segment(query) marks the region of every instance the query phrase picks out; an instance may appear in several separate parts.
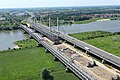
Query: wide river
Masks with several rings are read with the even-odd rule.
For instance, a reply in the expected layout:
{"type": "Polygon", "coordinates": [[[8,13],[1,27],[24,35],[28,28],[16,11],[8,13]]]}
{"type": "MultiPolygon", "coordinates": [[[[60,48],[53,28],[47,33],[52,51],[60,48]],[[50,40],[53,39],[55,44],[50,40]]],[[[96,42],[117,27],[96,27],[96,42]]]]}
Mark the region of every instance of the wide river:
{"type": "MultiPolygon", "coordinates": [[[[112,21],[104,21],[94,22],[87,24],[75,24],[66,26],[62,26],[58,27],[61,29],[59,30],[67,34],[77,33],[82,32],[93,31],[100,30],[105,31],[116,32],[120,32],[120,21],[114,20],[112,21]]],[[[0,32],[0,50],[5,50],[9,48],[7,47],[13,47],[16,46],[12,43],[19,40],[27,39],[25,38],[27,38],[21,30],[16,30],[18,31],[6,31],[0,32]]],[[[56,26],[54,26],[52,27],[56,29],[56,26]]]]}
{"type": "MultiPolygon", "coordinates": [[[[77,33],[82,32],[93,31],[100,30],[105,31],[116,32],[120,32],[120,21],[116,20],[111,20],[107,21],[104,21],[94,22],[86,24],[80,24],[66,25],[68,26],[64,25],[66,26],[62,26],[58,27],[61,29],[59,30],[67,34],[77,33]]],[[[54,29],[56,29],[56,26],[53,26],[54,29]]]]}
{"type": "Polygon", "coordinates": [[[14,31],[4,31],[0,32],[0,50],[7,50],[9,46],[10,47],[12,48],[16,46],[12,43],[19,40],[27,39],[26,38],[28,37],[25,35],[24,34],[21,30],[18,30],[14,31]]]}

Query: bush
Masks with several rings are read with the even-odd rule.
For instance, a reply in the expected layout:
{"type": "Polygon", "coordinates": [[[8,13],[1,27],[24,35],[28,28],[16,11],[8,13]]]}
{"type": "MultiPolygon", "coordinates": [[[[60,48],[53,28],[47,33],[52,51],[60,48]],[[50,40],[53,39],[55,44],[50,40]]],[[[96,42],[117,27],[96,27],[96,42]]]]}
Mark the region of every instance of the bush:
{"type": "Polygon", "coordinates": [[[52,76],[51,76],[49,71],[47,69],[43,69],[42,74],[42,79],[45,80],[54,80],[52,76]]]}

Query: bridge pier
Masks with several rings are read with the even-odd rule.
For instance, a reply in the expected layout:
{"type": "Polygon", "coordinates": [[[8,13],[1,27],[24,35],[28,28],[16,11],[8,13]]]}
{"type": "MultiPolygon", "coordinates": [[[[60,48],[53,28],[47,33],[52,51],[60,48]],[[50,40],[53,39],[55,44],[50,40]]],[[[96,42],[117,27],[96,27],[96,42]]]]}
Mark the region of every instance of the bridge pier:
{"type": "Polygon", "coordinates": [[[33,32],[38,33],[40,33],[36,30],[33,32]]]}
{"type": "Polygon", "coordinates": [[[24,33],[24,34],[28,34],[25,30],[24,33]]]}
{"type": "Polygon", "coordinates": [[[33,38],[30,34],[29,39],[33,39],[33,38]]]}
{"type": "Polygon", "coordinates": [[[88,50],[86,50],[85,52],[87,55],[88,51],[88,50]]]}
{"type": "Polygon", "coordinates": [[[66,43],[68,41],[66,40],[63,42],[66,43]]]}
{"type": "Polygon", "coordinates": [[[54,57],[54,61],[58,61],[60,60],[56,57],[54,57]]]}
{"type": "Polygon", "coordinates": [[[102,61],[103,65],[105,62],[104,58],[102,61]]]}
{"type": "Polygon", "coordinates": [[[76,48],[77,47],[74,43],[74,48],[76,48]]]}
{"type": "Polygon", "coordinates": [[[65,70],[67,72],[71,72],[71,71],[67,66],[65,70]]]}
{"type": "Polygon", "coordinates": [[[42,47],[44,46],[39,43],[37,46],[38,47],[42,47]]]}
{"type": "Polygon", "coordinates": [[[42,37],[45,37],[43,36],[45,35],[41,34],[42,37]]]}
{"type": "Polygon", "coordinates": [[[45,51],[47,54],[49,52],[46,48],[45,51]]]}

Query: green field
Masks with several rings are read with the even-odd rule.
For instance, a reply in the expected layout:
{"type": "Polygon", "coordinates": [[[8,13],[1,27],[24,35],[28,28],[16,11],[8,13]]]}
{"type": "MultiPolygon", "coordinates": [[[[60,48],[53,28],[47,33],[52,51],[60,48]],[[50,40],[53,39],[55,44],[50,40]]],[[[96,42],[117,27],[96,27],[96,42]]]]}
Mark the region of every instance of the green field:
{"type": "Polygon", "coordinates": [[[29,39],[25,40],[22,40],[14,42],[14,44],[18,45],[19,47],[24,48],[36,47],[38,43],[33,39],[29,39]]]}
{"type": "MultiPolygon", "coordinates": [[[[0,52],[0,80],[42,80],[41,75],[41,71],[45,68],[46,68],[50,71],[52,71],[51,74],[53,76],[54,80],[80,80],[72,73],[66,73],[65,71],[65,67],[60,62],[56,62],[52,59],[55,58],[49,53],[45,53],[45,49],[42,47],[35,47],[31,48],[26,48],[19,50],[14,50],[4,51],[0,52]]],[[[25,45],[24,43],[24,45],[28,46],[27,43],[28,45],[27,41],[25,45]]],[[[34,41],[30,42],[33,43],[34,43],[34,41]]],[[[21,42],[22,44],[22,41],[18,41],[21,42]]]]}
{"type": "MultiPolygon", "coordinates": [[[[105,34],[109,34],[106,32],[105,33],[103,32],[102,35],[104,33],[104,35],[106,35],[101,37],[96,37],[95,33],[96,35],[97,33],[98,32],[94,32],[94,33],[94,38],[90,39],[92,38],[85,39],[83,40],[82,36],[83,37],[87,38],[88,37],[91,35],[89,34],[90,35],[88,36],[88,34],[82,33],[83,34],[80,33],[76,34],[72,34],[70,35],[80,40],[82,40],[85,42],[86,42],[95,46],[106,51],[111,53],[120,57],[120,35],[112,35],[110,36],[105,34]]],[[[89,33],[90,33],[91,32],[86,32],[89,33]]],[[[93,32],[91,33],[92,35],[93,33],[93,32]]]]}
{"type": "Polygon", "coordinates": [[[113,33],[104,31],[92,31],[88,32],[78,33],[73,34],[69,34],[69,35],[74,37],[80,40],[88,40],[100,37],[103,37],[115,35],[117,33],[113,33]]]}

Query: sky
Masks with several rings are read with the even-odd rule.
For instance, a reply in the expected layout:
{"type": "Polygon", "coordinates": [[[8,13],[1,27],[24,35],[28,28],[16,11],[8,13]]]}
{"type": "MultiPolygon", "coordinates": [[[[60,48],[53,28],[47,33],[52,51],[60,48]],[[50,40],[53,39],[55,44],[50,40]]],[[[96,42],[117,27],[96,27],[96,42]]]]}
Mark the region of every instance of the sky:
{"type": "Polygon", "coordinates": [[[76,6],[95,6],[110,5],[120,5],[120,0],[0,0],[0,8],[23,8],[38,7],[61,7],[76,6]]]}

